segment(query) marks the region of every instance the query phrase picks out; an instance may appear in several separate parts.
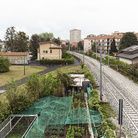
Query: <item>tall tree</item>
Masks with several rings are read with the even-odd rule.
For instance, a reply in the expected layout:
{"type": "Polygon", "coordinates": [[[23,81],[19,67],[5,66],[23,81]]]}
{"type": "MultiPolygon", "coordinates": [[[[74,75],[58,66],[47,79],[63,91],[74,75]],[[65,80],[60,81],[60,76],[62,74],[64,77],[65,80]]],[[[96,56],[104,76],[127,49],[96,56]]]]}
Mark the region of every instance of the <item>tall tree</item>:
{"type": "Polygon", "coordinates": [[[78,48],[79,50],[83,50],[83,45],[81,41],[79,41],[78,44],[78,48]]]}
{"type": "Polygon", "coordinates": [[[54,37],[53,33],[44,32],[46,33],[42,33],[40,34],[41,42],[49,41],[53,39],[54,37]]]}
{"type": "Polygon", "coordinates": [[[96,47],[95,43],[93,43],[91,48],[93,52],[96,52],[96,47]]]}
{"type": "Polygon", "coordinates": [[[59,36],[58,38],[53,38],[52,41],[57,44],[60,45],[61,43],[59,36]]]}
{"type": "Polygon", "coordinates": [[[15,52],[26,52],[28,49],[28,44],[27,46],[29,38],[26,34],[26,33],[19,31],[21,32],[17,32],[14,37],[14,46],[15,50],[14,48],[15,52]]]}
{"type": "Polygon", "coordinates": [[[14,38],[16,33],[15,29],[16,28],[12,26],[12,27],[7,28],[5,38],[5,46],[7,51],[11,51],[14,52],[14,38]]]}
{"type": "Polygon", "coordinates": [[[29,46],[31,53],[32,51],[33,58],[36,59],[37,57],[37,48],[39,48],[40,36],[36,34],[35,34],[31,36],[30,43],[30,48],[29,46]]]}
{"type": "Polygon", "coordinates": [[[120,41],[119,48],[120,53],[122,50],[123,49],[124,49],[133,45],[137,45],[138,41],[137,43],[137,38],[135,34],[132,32],[128,32],[124,34],[120,41]]]}
{"type": "MultiPolygon", "coordinates": [[[[115,44],[115,40],[114,38],[111,44],[110,53],[111,56],[112,54],[112,52],[118,52],[118,51],[115,44]]],[[[109,48],[109,47],[108,46],[108,48],[109,48]]]]}

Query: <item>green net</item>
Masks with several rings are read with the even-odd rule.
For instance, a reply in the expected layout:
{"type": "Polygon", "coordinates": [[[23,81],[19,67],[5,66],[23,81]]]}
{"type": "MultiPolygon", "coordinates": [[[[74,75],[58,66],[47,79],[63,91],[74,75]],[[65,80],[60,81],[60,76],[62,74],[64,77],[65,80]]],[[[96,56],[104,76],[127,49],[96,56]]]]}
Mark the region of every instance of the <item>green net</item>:
{"type": "Polygon", "coordinates": [[[96,123],[101,123],[102,121],[102,119],[98,111],[88,110],[90,109],[84,108],[75,108],[71,109],[72,96],[68,97],[60,97],[49,96],[42,98],[31,106],[25,111],[20,112],[19,115],[28,115],[39,114],[38,118],[33,124],[29,130],[25,137],[28,138],[35,138],[39,137],[40,138],[44,136],[44,132],[46,128],[49,129],[51,128],[59,130],[64,126],[68,124],[77,124],[96,123]]]}
{"type": "Polygon", "coordinates": [[[93,123],[101,123],[102,121],[102,119],[98,111],[90,110],[86,108],[73,108],[70,112],[67,118],[66,124],[78,124],[93,123]]]}

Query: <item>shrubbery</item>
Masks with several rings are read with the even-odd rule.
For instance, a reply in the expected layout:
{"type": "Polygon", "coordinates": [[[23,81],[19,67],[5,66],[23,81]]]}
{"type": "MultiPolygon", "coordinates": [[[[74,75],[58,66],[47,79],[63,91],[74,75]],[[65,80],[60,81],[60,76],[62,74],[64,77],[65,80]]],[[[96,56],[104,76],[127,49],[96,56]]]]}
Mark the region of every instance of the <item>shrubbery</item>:
{"type": "Polygon", "coordinates": [[[42,59],[40,60],[40,64],[51,64],[49,65],[54,64],[63,64],[61,63],[65,64],[67,63],[68,64],[73,64],[74,62],[74,58],[71,54],[67,53],[65,53],[63,57],[65,58],[61,59],[42,59]]]}
{"type": "MultiPolygon", "coordinates": [[[[109,57],[109,63],[110,67],[121,72],[122,73],[126,75],[131,79],[137,83],[138,83],[138,64],[130,64],[132,65],[123,62],[114,58],[109,57]]],[[[100,57],[98,55],[96,58],[96,54],[89,54],[89,56],[93,58],[98,60],[99,61],[100,61],[100,57]]],[[[108,56],[104,57],[106,58],[102,58],[102,62],[105,64],[108,64],[108,56]]],[[[86,55],[88,55],[87,53],[86,55]]]]}
{"type": "Polygon", "coordinates": [[[7,58],[5,58],[1,56],[0,59],[0,73],[4,72],[8,72],[9,71],[10,63],[9,59],[7,58]]]}
{"type": "Polygon", "coordinates": [[[38,75],[35,73],[30,76],[26,82],[23,87],[18,87],[14,80],[12,78],[12,81],[8,83],[6,92],[5,93],[5,101],[4,99],[2,103],[0,100],[0,123],[8,116],[13,113],[17,113],[23,110],[25,110],[39,99],[46,96],[50,95],[54,95],[57,90],[57,93],[62,92],[62,88],[61,86],[67,87],[71,82],[71,80],[68,75],[59,71],[58,72],[56,78],[49,73],[46,77],[46,75],[38,75]]]}

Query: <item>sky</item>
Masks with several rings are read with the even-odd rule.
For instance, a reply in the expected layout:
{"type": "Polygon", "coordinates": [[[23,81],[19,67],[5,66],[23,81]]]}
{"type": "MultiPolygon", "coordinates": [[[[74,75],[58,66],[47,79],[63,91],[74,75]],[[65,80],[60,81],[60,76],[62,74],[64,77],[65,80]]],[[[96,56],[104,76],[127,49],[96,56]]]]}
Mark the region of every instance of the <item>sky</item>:
{"type": "Polygon", "coordinates": [[[34,34],[38,34],[46,32],[53,33],[56,38],[59,37],[63,40],[68,39],[70,35],[69,31],[73,29],[77,29],[81,30],[81,38],[84,39],[87,35],[92,34],[98,35],[101,34],[110,34],[115,31],[126,32],[138,32],[138,7],[137,9],[138,4],[138,0],[0,0],[0,39],[4,41],[5,34],[8,27],[14,26],[16,31],[23,31],[30,37],[34,34]]]}

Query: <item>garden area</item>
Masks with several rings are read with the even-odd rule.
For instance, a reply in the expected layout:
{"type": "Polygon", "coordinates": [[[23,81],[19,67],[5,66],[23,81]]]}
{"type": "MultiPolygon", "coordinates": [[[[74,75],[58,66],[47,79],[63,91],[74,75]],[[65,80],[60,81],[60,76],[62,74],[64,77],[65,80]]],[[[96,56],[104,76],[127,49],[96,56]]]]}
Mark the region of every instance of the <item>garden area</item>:
{"type": "MultiPolygon", "coordinates": [[[[44,75],[38,75],[35,73],[30,77],[22,87],[18,87],[16,83],[12,80],[8,85],[6,93],[0,96],[0,122],[4,121],[6,117],[12,114],[21,116],[26,115],[29,117],[29,115],[38,115],[38,118],[32,123],[33,118],[25,122],[27,123],[22,123],[22,127],[16,127],[19,129],[13,129],[7,137],[16,138],[21,137],[25,132],[26,138],[38,137],[61,138],[59,137],[75,138],[73,137],[80,138],[89,138],[90,136],[88,124],[94,124],[95,124],[97,128],[94,128],[94,125],[92,127],[94,134],[99,133],[99,136],[107,135],[107,133],[105,134],[106,129],[110,128],[108,132],[113,132],[110,126],[111,122],[107,124],[103,131],[98,132],[98,131],[102,125],[103,120],[105,115],[110,113],[105,113],[109,106],[103,108],[99,101],[98,91],[94,90],[91,91],[88,100],[89,105],[89,109],[87,108],[85,99],[84,95],[85,91],[81,91],[81,93],[77,93],[74,91],[68,95],[65,94],[65,92],[71,83],[71,79],[68,75],[72,73],[80,74],[84,74],[84,76],[90,80],[90,85],[92,88],[96,88],[94,78],[86,67],[76,66],[68,66],[70,67],[65,67],[44,75]],[[29,123],[32,124],[26,134],[24,129],[21,128],[27,128],[29,123]],[[103,117],[102,119],[101,114],[103,117]]],[[[21,123],[24,119],[22,117],[20,121],[21,123]]],[[[12,126],[15,124],[13,122],[12,126]]],[[[109,116],[105,118],[109,118],[109,116]]]]}

